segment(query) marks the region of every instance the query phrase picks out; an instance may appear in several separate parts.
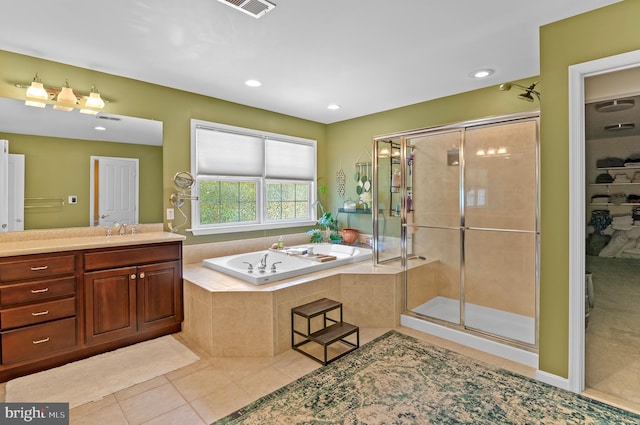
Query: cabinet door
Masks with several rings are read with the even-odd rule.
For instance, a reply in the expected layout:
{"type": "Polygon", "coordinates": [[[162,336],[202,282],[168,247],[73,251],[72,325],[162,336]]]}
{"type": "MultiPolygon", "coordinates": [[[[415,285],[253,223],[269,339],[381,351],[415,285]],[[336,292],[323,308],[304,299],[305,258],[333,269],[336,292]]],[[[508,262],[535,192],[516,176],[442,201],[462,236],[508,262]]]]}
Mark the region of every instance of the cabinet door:
{"type": "Polygon", "coordinates": [[[180,261],[172,261],[138,267],[138,327],[140,331],[154,327],[179,323],[183,320],[181,266],[180,261]]]}
{"type": "Polygon", "coordinates": [[[85,273],[84,277],[85,293],[85,310],[86,344],[94,344],[128,336],[136,333],[136,290],[137,270],[135,266],[102,271],[85,273]]]}

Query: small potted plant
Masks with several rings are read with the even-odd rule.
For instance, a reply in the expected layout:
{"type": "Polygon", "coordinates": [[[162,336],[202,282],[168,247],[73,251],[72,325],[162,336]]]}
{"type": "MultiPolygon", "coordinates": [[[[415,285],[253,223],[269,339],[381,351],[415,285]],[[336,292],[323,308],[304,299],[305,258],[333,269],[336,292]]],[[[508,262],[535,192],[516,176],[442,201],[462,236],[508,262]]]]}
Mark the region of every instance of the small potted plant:
{"type": "MultiPolygon", "coordinates": [[[[317,220],[317,224],[325,229],[325,233],[327,241],[331,243],[342,243],[342,237],[339,232],[339,224],[337,220],[333,217],[331,212],[326,212],[317,220]]],[[[323,242],[323,237],[321,229],[317,228],[311,230],[307,232],[311,237],[311,242],[314,243],[323,242]]]]}

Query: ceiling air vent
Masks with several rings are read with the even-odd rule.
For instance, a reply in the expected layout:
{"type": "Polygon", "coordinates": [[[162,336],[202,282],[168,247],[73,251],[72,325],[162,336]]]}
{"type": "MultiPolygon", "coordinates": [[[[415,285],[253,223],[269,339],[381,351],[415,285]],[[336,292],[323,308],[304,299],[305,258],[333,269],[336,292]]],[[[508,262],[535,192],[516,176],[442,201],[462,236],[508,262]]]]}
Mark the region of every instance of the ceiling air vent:
{"type": "Polygon", "coordinates": [[[232,7],[243,12],[252,16],[255,18],[259,18],[274,8],[276,5],[266,0],[217,0],[222,3],[232,7]]]}

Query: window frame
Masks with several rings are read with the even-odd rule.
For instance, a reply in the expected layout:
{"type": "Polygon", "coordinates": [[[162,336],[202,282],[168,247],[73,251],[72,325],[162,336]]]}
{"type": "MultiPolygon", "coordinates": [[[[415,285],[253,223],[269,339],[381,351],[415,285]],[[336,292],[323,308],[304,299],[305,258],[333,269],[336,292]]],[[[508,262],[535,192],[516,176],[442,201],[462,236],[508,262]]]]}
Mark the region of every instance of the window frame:
{"type": "Polygon", "coordinates": [[[204,235],[299,227],[316,225],[317,213],[313,205],[317,200],[317,141],[298,137],[244,128],[199,120],[191,119],[191,171],[196,181],[192,190],[191,215],[191,229],[186,229],[196,235],[204,235]],[[267,154],[263,151],[263,158],[264,164],[261,176],[244,176],[202,175],[198,174],[197,129],[227,132],[226,133],[262,138],[263,145],[269,139],[289,143],[303,144],[313,148],[313,179],[307,180],[298,178],[286,179],[265,177],[267,154]],[[200,221],[200,182],[206,180],[257,181],[256,196],[257,223],[253,221],[249,224],[231,223],[222,223],[202,225],[200,221]],[[267,183],[273,183],[278,182],[286,184],[308,184],[309,195],[308,199],[309,219],[294,219],[267,221],[267,183]]]}

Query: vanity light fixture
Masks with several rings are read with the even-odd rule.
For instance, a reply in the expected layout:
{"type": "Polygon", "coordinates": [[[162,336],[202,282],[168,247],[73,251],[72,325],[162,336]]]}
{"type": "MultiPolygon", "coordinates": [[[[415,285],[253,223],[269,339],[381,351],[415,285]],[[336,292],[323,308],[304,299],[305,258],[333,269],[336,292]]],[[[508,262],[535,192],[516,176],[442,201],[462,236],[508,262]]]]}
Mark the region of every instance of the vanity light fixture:
{"type": "Polygon", "coordinates": [[[65,83],[61,90],[57,95],[56,100],[59,104],[54,105],[53,108],[57,110],[62,110],[68,112],[72,110],[74,106],[79,102],[69,85],[68,80],[65,80],[65,83]]]}
{"type": "Polygon", "coordinates": [[[53,105],[54,109],[65,111],[71,111],[74,109],[80,109],[82,113],[97,114],[109,101],[103,98],[92,84],[90,93],[86,95],[79,93],[71,88],[67,79],[62,87],[45,87],[37,74],[29,85],[20,83],[14,83],[15,87],[26,89],[25,98],[25,105],[30,106],[43,108],[48,104],[53,105]]]}
{"type": "Polygon", "coordinates": [[[35,77],[26,92],[26,98],[25,104],[29,106],[44,108],[46,105],[46,100],[48,100],[49,96],[36,72],[35,77]]]}
{"type": "Polygon", "coordinates": [[[85,108],[81,109],[80,113],[96,115],[99,109],[103,109],[105,104],[95,86],[92,86],[91,91],[88,98],[86,98],[85,104],[85,108]],[[88,108],[95,108],[93,109],[86,109],[88,108]]]}

